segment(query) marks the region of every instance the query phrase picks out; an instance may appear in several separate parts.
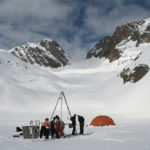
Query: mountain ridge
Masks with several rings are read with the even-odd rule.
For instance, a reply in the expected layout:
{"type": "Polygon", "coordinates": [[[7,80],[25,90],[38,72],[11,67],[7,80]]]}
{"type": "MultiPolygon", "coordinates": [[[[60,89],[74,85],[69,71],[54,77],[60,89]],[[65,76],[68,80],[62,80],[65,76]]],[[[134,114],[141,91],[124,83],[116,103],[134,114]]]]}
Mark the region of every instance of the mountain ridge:
{"type": "MultiPolygon", "coordinates": [[[[127,24],[116,27],[116,29],[112,37],[108,36],[104,37],[105,38],[99,41],[87,54],[86,59],[91,59],[92,57],[101,59],[102,58],[108,59],[110,63],[117,61],[119,65],[121,63],[127,64],[125,65],[120,73],[120,77],[123,78],[124,83],[128,82],[132,82],[134,83],[138,81],[144,77],[148,72],[150,67],[150,65],[142,62],[143,63],[138,62],[138,59],[142,59],[140,58],[144,55],[141,54],[145,52],[144,51],[147,51],[147,46],[149,46],[150,48],[150,19],[146,19],[141,21],[136,22],[136,21],[128,23],[127,24]],[[141,45],[144,45],[144,43],[146,48],[142,47],[144,49],[141,49],[141,45]],[[135,68],[130,68],[133,64],[135,68]],[[126,60],[123,59],[126,57],[126,60]]],[[[149,55],[147,52],[147,55],[149,55]]]]}
{"type": "MultiPolygon", "coordinates": [[[[103,59],[108,59],[109,63],[119,64],[115,67],[121,68],[119,74],[122,79],[124,83],[129,82],[135,83],[142,79],[149,71],[150,65],[147,57],[149,54],[147,49],[150,47],[150,19],[144,19],[146,20],[130,22],[126,24],[118,26],[112,36],[107,36],[99,42],[95,44],[95,45],[87,54],[86,59],[96,58],[100,59],[105,58],[103,59]],[[144,53],[148,54],[146,57],[144,53]]],[[[32,64],[36,64],[40,66],[55,68],[68,65],[71,63],[64,51],[58,43],[54,40],[46,38],[37,43],[28,43],[21,46],[17,46],[8,52],[23,61],[32,64]]]]}
{"type": "Polygon", "coordinates": [[[46,38],[41,41],[42,42],[36,43],[28,43],[24,45],[16,47],[12,49],[11,50],[11,54],[12,54],[17,57],[23,61],[33,64],[35,63],[41,66],[50,67],[55,68],[67,65],[69,64],[69,61],[64,51],[56,41],[49,39],[46,38]]]}

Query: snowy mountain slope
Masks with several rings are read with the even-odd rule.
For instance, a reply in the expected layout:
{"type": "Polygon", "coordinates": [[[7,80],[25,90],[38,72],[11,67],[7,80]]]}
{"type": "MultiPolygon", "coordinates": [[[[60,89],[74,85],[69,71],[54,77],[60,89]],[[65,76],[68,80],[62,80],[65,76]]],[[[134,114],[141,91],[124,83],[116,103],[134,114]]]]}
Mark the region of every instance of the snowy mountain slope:
{"type": "MultiPolygon", "coordinates": [[[[1,65],[0,63],[1,85],[1,100],[2,100],[4,104],[1,109],[2,110],[8,111],[11,109],[15,111],[16,107],[13,107],[13,105],[18,104],[18,108],[23,104],[27,104],[29,105],[33,103],[31,102],[37,102],[45,97],[49,91],[55,91],[58,87],[54,82],[53,84],[51,80],[58,80],[57,77],[53,76],[54,75],[47,74],[41,69],[37,66],[33,65],[31,65],[20,60],[16,57],[12,55],[8,51],[4,50],[0,52],[0,57],[1,65]]],[[[20,110],[22,109],[21,107],[20,110]]]]}
{"type": "Polygon", "coordinates": [[[65,65],[69,64],[68,58],[63,50],[56,41],[52,40],[45,38],[47,39],[43,39],[40,43],[28,43],[25,45],[20,46],[16,47],[11,50],[11,54],[12,54],[22,60],[29,63],[33,64],[37,64],[41,66],[56,68],[61,66],[65,66],[65,65]]]}
{"type": "MultiPolygon", "coordinates": [[[[45,53],[50,54],[49,44],[50,40],[45,39],[39,44],[28,44],[9,51],[4,50],[0,50],[0,76],[1,74],[0,83],[0,98],[3,103],[0,107],[1,114],[7,113],[32,114],[40,114],[44,113],[49,114],[51,113],[61,90],[65,92],[71,107],[72,113],[80,113],[86,116],[89,121],[93,116],[102,114],[107,115],[111,115],[115,117],[139,118],[150,118],[149,107],[149,99],[150,95],[148,91],[149,87],[150,74],[149,72],[150,60],[149,51],[150,43],[141,39],[137,47],[137,40],[132,40],[135,36],[127,26],[125,25],[119,27],[118,31],[116,31],[114,35],[110,40],[112,39],[120,41],[116,44],[113,43],[114,48],[119,54],[117,59],[113,59],[115,52],[110,50],[113,54],[110,56],[104,51],[108,49],[108,43],[112,46],[112,40],[110,43],[105,41],[107,44],[101,45],[102,40],[92,51],[92,53],[98,51],[97,56],[102,59],[93,58],[85,60],[79,63],[75,63],[64,67],[56,68],[45,67],[44,65],[41,66],[36,63],[25,63],[34,58],[37,59],[40,57],[27,57],[28,51],[31,47],[36,51],[37,46],[44,50],[41,57],[44,57],[45,53]],[[107,54],[107,57],[101,57],[100,54],[107,54]],[[14,56],[18,56],[17,55],[26,61],[23,61],[14,56]],[[102,46],[102,49],[97,49],[97,46],[102,46]],[[134,84],[128,83],[128,81],[136,83],[134,84]],[[118,40],[119,36],[122,40],[118,40]],[[109,61],[111,57],[113,61],[109,61]],[[122,34],[122,32],[127,34],[122,34]]],[[[149,20],[139,22],[129,23],[130,27],[138,29],[140,35],[147,33],[149,38],[149,20]]],[[[49,55],[50,58],[55,56],[49,55]]],[[[53,43],[56,47],[57,43],[53,43]]]]}
{"type": "Polygon", "coordinates": [[[123,79],[124,83],[129,82],[134,82],[134,83],[140,80],[145,75],[146,75],[149,70],[149,65],[150,67],[149,60],[149,51],[148,53],[150,46],[150,19],[147,19],[142,21],[136,22],[131,22],[127,24],[120,26],[117,27],[112,37],[106,37],[94,46],[87,54],[87,58],[89,59],[93,57],[100,58],[100,59],[104,57],[105,58],[112,62],[118,63],[118,65],[121,65],[122,70],[120,70],[120,75],[123,79]]]}
{"type": "MultiPolygon", "coordinates": [[[[7,113],[11,116],[13,114],[38,114],[39,116],[44,113],[45,114],[51,114],[57,99],[60,91],[64,91],[68,100],[72,113],[83,114],[86,118],[87,121],[90,121],[94,116],[102,114],[108,115],[112,116],[116,120],[121,117],[134,118],[150,118],[149,105],[150,101],[149,100],[150,95],[148,91],[149,87],[150,74],[148,73],[144,78],[134,85],[132,84],[123,84],[122,80],[118,77],[120,70],[122,67],[115,62],[111,63],[107,60],[103,59],[100,61],[97,59],[86,60],[78,64],[74,64],[61,68],[55,69],[47,68],[29,64],[19,60],[8,52],[4,50],[0,50],[0,72],[1,76],[0,81],[0,98],[3,104],[0,107],[0,111],[1,115],[7,113]]],[[[65,113],[68,111],[64,109],[65,113]]]]}
{"type": "MultiPolygon", "coordinates": [[[[126,149],[130,150],[134,149],[139,150],[150,149],[149,138],[149,129],[150,112],[149,107],[150,103],[149,99],[150,95],[149,89],[150,77],[149,71],[145,77],[135,84],[128,83],[124,85],[122,79],[118,77],[121,69],[125,64],[121,63],[120,65],[115,61],[111,63],[106,59],[92,59],[83,61],[78,64],[74,64],[64,67],[55,69],[42,67],[23,62],[12,55],[8,51],[0,50],[0,99],[1,103],[0,108],[0,147],[5,150],[16,149],[14,150],[24,149],[39,150],[43,148],[61,149],[61,148],[70,150],[71,149],[75,150],[81,148],[89,150],[94,147],[108,150],[120,150],[126,149]],[[116,126],[97,128],[85,127],[85,133],[90,134],[87,136],[77,136],[70,138],[64,138],[57,140],[48,140],[46,141],[42,139],[30,140],[25,140],[21,138],[11,138],[15,131],[16,126],[28,125],[30,120],[39,120],[43,121],[46,116],[50,117],[51,114],[58,98],[59,92],[63,90],[64,91],[72,114],[74,113],[84,115],[85,119],[85,124],[88,125],[93,118],[98,115],[107,115],[113,118],[116,124],[116,126]]],[[[67,112],[64,105],[63,107],[63,120],[68,123],[69,121],[67,112]]],[[[65,134],[70,134],[72,129],[65,127],[65,134]]],[[[60,110],[57,109],[57,114],[60,115],[60,110]]],[[[144,57],[148,57],[146,52],[144,57]]],[[[78,127],[76,131],[80,131],[78,127]]]]}

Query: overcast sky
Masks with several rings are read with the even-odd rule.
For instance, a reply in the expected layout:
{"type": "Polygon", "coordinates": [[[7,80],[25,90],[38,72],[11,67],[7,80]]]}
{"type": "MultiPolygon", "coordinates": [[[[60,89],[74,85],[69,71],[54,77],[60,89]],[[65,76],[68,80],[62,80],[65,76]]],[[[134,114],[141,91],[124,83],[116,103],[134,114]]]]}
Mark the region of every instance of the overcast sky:
{"type": "Polygon", "coordinates": [[[91,49],[94,44],[107,35],[111,35],[115,30],[115,26],[123,24],[132,21],[141,20],[150,17],[150,0],[0,0],[0,49],[10,49],[16,46],[23,44],[27,42],[38,42],[46,37],[58,41],[64,50],[75,57],[85,57],[87,51],[91,49]]]}

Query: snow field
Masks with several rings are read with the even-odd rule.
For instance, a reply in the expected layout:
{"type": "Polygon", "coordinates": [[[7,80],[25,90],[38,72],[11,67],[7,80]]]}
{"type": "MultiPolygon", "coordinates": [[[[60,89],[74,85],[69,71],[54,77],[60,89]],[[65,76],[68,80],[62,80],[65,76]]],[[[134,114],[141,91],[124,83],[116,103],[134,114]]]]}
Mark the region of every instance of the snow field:
{"type": "MultiPolygon", "coordinates": [[[[145,120],[142,122],[135,120],[137,121],[129,121],[123,120],[125,121],[121,122],[115,126],[103,127],[89,127],[85,128],[85,132],[90,134],[89,135],[73,136],[75,137],[57,139],[51,140],[53,139],[45,140],[43,139],[25,140],[22,137],[18,138],[13,138],[12,135],[14,132],[15,128],[15,124],[14,122],[8,126],[3,126],[1,123],[0,128],[0,145],[3,150],[17,150],[21,149],[24,150],[28,149],[33,150],[40,150],[44,148],[49,148],[57,150],[59,149],[72,150],[81,149],[85,149],[90,150],[94,148],[109,150],[111,149],[114,150],[127,150],[125,149],[131,150],[135,149],[136,150],[149,150],[150,148],[150,142],[149,144],[150,138],[150,123],[145,120]]],[[[66,133],[70,133],[72,129],[65,129],[66,133]]]]}
{"type": "MultiPolygon", "coordinates": [[[[19,60],[4,50],[0,50],[0,98],[1,102],[0,109],[0,147],[4,150],[19,150],[34,149],[39,150],[45,148],[72,150],[81,149],[91,149],[95,148],[109,150],[139,150],[150,149],[149,140],[150,142],[150,108],[149,110],[150,103],[149,99],[150,95],[149,89],[150,77],[150,72],[141,80],[135,84],[129,83],[123,84],[123,80],[119,77],[120,71],[122,71],[123,67],[128,67],[132,68],[136,65],[143,63],[145,63],[150,66],[149,48],[149,44],[144,44],[140,45],[139,50],[135,51],[134,47],[134,43],[127,43],[124,48],[127,47],[124,51],[123,57],[118,60],[111,63],[107,60],[103,59],[99,60],[91,59],[93,60],[85,60],[77,64],[73,64],[65,67],[56,69],[46,68],[42,68],[36,65],[30,65],[19,60]],[[33,141],[31,140],[24,140],[21,138],[16,139],[12,138],[16,126],[27,125],[30,120],[39,120],[43,121],[46,117],[50,117],[59,95],[60,91],[64,91],[72,114],[79,114],[84,116],[86,121],[86,125],[89,125],[92,119],[99,115],[107,115],[111,117],[117,125],[114,127],[93,128],[89,127],[85,129],[86,133],[93,133],[88,136],[76,136],[72,138],[46,141],[38,139],[33,141]],[[137,55],[140,54],[140,58],[135,62],[133,62],[137,55]]],[[[63,119],[67,124],[69,121],[68,114],[64,104],[63,109],[63,119]]],[[[72,132],[66,128],[66,133],[70,133],[72,132]]],[[[60,114],[60,110],[58,109],[55,114],[60,114]]]]}

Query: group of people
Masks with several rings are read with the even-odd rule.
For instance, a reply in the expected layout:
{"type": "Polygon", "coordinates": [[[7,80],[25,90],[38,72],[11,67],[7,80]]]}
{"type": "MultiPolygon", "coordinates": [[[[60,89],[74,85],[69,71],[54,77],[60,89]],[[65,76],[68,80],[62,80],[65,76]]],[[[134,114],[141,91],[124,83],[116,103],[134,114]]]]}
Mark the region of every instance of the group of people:
{"type": "MultiPolygon", "coordinates": [[[[83,134],[84,132],[84,117],[79,115],[78,116],[78,120],[80,128],[80,134],[83,134]]],[[[73,114],[75,115],[70,118],[70,119],[72,122],[72,126],[73,130],[72,131],[72,135],[73,135],[77,134],[76,127],[76,114],[73,114]]]]}
{"type": "Polygon", "coordinates": [[[60,116],[55,115],[57,116],[53,117],[52,121],[50,123],[49,120],[50,119],[46,118],[44,124],[43,122],[41,127],[40,134],[40,138],[44,137],[42,136],[44,135],[46,139],[50,139],[49,138],[50,133],[52,138],[54,138],[55,135],[57,139],[58,138],[61,138],[59,137],[64,135],[63,128],[64,130],[64,124],[59,117],[60,116]]]}
{"type": "MultiPolygon", "coordinates": [[[[49,139],[49,135],[51,135],[51,139],[52,138],[56,137],[57,139],[61,137],[62,136],[64,136],[64,134],[63,130],[65,126],[64,122],[62,121],[58,115],[57,115],[54,117],[53,118],[50,122],[48,118],[45,119],[45,122],[43,122],[41,128],[40,133],[40,137],[41,139],[44,135],[46,139],[49,139]]],[[[76,114],[73,114],[75,115],[70,118],[70,119],[72,122],[71,127],[72,125],[73,130],[72,131],[72,135],[73,135],[77,134],[76,125],[76,114]]],[[[79,115],[78,116],[78,120],[80,128],[80,134],[83,134],[84,132],[84,117],[79,115]]]]}

